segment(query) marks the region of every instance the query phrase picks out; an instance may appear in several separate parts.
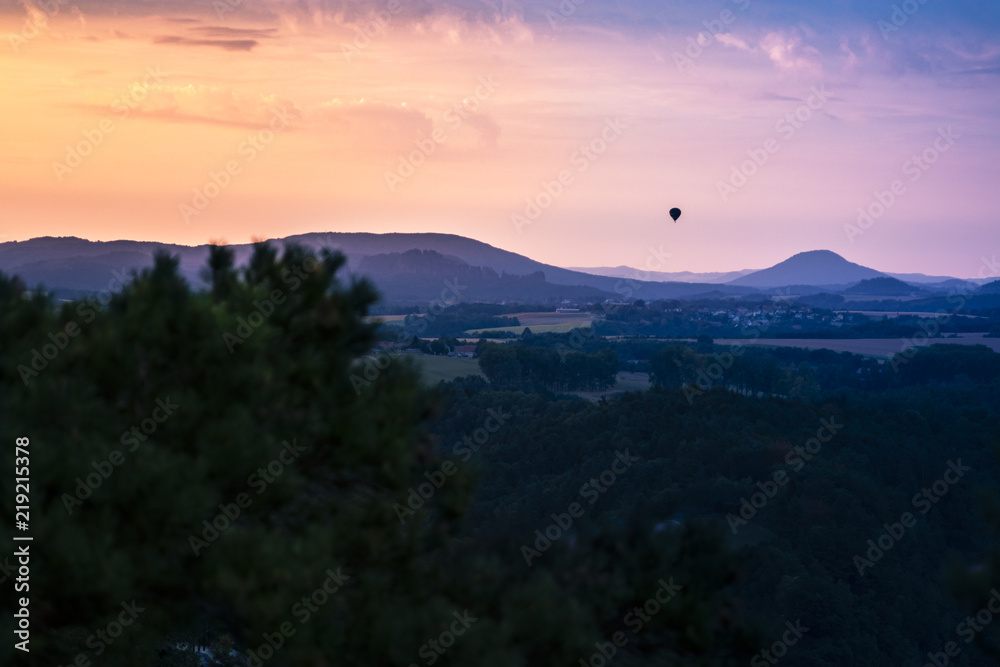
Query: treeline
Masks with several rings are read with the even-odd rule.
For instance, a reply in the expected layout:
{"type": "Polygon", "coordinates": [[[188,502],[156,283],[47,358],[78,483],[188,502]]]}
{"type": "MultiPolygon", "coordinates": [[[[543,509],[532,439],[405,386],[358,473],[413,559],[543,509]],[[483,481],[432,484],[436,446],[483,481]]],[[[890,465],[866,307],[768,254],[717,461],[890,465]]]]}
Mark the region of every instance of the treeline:
{"type": "Polygon", "coordinates": [[[620,362],[612,350],[605,349],[592,353],[588,353],[564,349],[556,350],[520,342],[509,344],[488,343],[480,345],[479,362],[481,369],[495,388],[562,391],[596,391],[608,389],[615,384],[620,362]]]}
{"type": "Polygon", "coordinates": [[[444,312],[439,315],[407,315],[402,325],[385,325],[386,332],[393,337],[401,330],[409,336],[434,337],[447,336],[454,337],[467,336],[465,332],[490,328],[509,327],[520,327],[520,321],[515,317],[498,316],[494,315],[453,313],[444,312]]]}
{"type": "MultiPolygon", "coordinates": [[[[442,313],[457,315],[505,315],[526,312],[555,312],[556,306],[537,303],[507,303],[467,302],[463,301],[449,305],[442,304],[437,308],[442,313]]],[[[372,313],[376,315],[418,315],[428,313],[429,307],[425,305],[397,305],[381,304],[372,308],[372,313]]]]}
{"type": "Polygon", "coordinates": [[[890,313],[870,317],[856,313],[845,313],[839,321],[830,304],[785,303],[778,307],[772,302],[697,301],[693,302],[667,301],[644,302],[639,300],[631,304],[595,311],[604,315],[593,323],[594,332],[601,336],[653,336],[667,338],[692,338],[702,335],[723,338],[769,337],[776,338],[906,338],[922,332],[932,337],[986,332],[999,321],[995,310],[976,310],[977,317],[948,316],[952,311],[960,315],[971,313],[970,301],[956,301],[940,311],[946,316],[936,317],[929,312],[927,317],[908,315],[890,318],[890,313]],[[746,311],[763,311],[751,317],[746,311]],[[749,325],[748,320],[761,323],[749,325]]]}
{"type": "MultiPolygon", "coordinates": [[[[973,638],[997,645],[1000,625],[974,620],[1000,582],[1000,560],[988,560],[997,535],[986,530],[981,496],[998,488],[997,435],[1000,431],[1000,355],[978,347],[934,346],[879,366],[898,379],[879,392],[858,389],[848,378],[857,375],[859,356],[830,353],[812,358],[821,386],[812,396],[751,398],[714,386],[691,399],[680,387],[667,387],[595,403],[519,391],[498,391],[478,377],[441,385],[447,399],[434,429],[444,452],[476,467],[478,483],[466,529],[469,537],[514,561],[537,530],[553,523],[551,515],[587,493],[594,501],[551,550],[571,553],[593,529],[645,521],[651,534],[678,537],[695,527],[718,529],[742,562],[734,603],[768,625],[752,665],[774,664],[759,652],[770,648],[792,622],[809,629],[781,658],[781,665],[819,667],[941,664],[944,648],[955,641],[947,664],[968,667],[995,664],[972,643],[973,638]],[[504,426],[480,446],[467,443],[493,409],[507,416],[504,426]],[[626,451],[637,460],[617,477],[600,477],[610,455],[626,451]]],[[[811,353],[795,350],[783,361],[776,350],[746,350],[744,362],[771,360],[780,368],[799,367],[811,353]]],[[[614,659],[632,665],[662,664],[631,642],[614,659]]],[[[696,363],[714,358],[689,348],[671,351],[664,360],[696,363]]],[[[623,542],[619,556],[628,561],[633,549],[623,542]]]]}
{"type": "Polygon", "coordinates": [[[962,345],[937,343],[929,346],[913,346],[886,361],[845,352],[840,354],[829,350],[803,350],[792,348],[745,348],[738,346],[717,346],[717,351],[701,355],[687,345],[667,345],[655,352],[650,359],[650,380],[661,387],[687,387],[688,393],[697,393],[718,385],[744,393],[801,397],[813,397],[838,390],[881,392],[894,389],[930,384],[964,384],[989,381],[1000,376],[1000,355],[983,345],[962,345]]]}

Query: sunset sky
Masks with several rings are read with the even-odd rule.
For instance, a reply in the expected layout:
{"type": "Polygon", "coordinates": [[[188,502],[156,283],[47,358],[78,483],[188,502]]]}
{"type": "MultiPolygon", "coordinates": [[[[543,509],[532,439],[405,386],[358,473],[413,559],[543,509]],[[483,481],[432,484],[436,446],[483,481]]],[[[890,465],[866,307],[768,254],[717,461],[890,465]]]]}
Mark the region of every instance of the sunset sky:
{"type": "Polygon", "coordinates": [[[1000,3],[981,1],[764,0],[655,2],[634,0],[353,2],[329,0],[69,1],[1,1],[0,24],[0,241],[71,235],[95,240],[138,239],[195,245],[222,238],[232,243],[314,231],[441,232],[463,235],[546,262],[566,266],[645,266],[652,246],[671,254],[664,271],[712,271],[767,267],[799,251],[826,248],[879,270],[976,277],[985,259],[1000,255],[1000,3]],[[677,225],[666,214],[674,205],[684,210],[677,225]],[[876,214],[859,227],[859,207],[876,214]]]}

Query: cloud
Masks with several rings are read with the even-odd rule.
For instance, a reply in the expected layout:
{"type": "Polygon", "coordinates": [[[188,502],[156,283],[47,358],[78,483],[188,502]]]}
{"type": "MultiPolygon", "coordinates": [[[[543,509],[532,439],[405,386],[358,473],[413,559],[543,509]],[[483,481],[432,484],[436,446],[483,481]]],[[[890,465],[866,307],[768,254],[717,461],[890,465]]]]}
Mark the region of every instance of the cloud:
{"type": "Polygon", "coordinates": [[[86,79],[100,77],[110,73],[110,71],[105,69],[87,69],[74,72],[69,78],[82,79],[86,79]]]}
{"type": "Polygon", "coordinates": [[[158,36],[153,38],[153,43],[158,44],[174,44],[184,46],[207,46],[232,51],[250,51],[258,45],[258,41],[252,39],[232,40],[210,39],[191,39],[179,36],[158,36]]]}
{"type": "Polygon", "coordinates": [[[242,95],[226,87],[195,85],[180,86],[160,84],[146,85],[136,82],[123,93],[119,90],[107,96],[108,100],[106,104],[89,104],[76,106],[91,112],[106,115],[112,110],[121,110],[123,104],[128,107],[130,117],[143,117],[177,123],[197,123],[254,129],[264,128],[279,111],[298,123],[303,116],[302,110],[289,100],[272,95],[242,95]]]}
{"type": "MultiPolygon", "coordinates": [[[[43,27],[47,26],[49,14],[36,7],[31,0],[21,0],[21,4],[24,8],[28,16],[28,20],[36,26],[43,27]]],[[[56,7],[54,13],[58,12],[58,7],[56,7]]]]}
{"type": "Polygon", "coordinates": [[[716,40],[725,46],[739,49],[745,51],[753,51],[754,49],[743,40],[732,33],[721,33],[715,36],[716,40]]]}
{"type": "Polygon", "coordinates": [[[969,75],[985,75],[1000,74],[1000,65],[995,66],[977,67],[956,72],[956,74],[969,75]]]}
{"type": "Polygon", "coordinates": [[[191,32],[196,32],[210,38],[241,38],[266,39],[275,37],[277,30],[274,28],[262,28],[258,29],[236,28],[221,26],[198,26],[200,27],[191,28],[191,32]]]}
{"type": "Polygon", "coordinates": [[[496,149],[501,131],[500,126],[494,118],[487,114],[480,113],[469,116],[465,122],[480,133],[479,148],[487,149],[491,151],[496,149]]]}
{"type": "Polygon", "coordinates": [[[346,102],[338,99],[334,99],[314,106],[306,110],[306,117],[309,124],[315,128],[339,136],[375,140],[381,145],[391,146],[395,149],[405,146],[411,147],[414,140],[422,136],[429,136],[434,129],[433,122],[427,114],[401,105],[390,105],[378,102],[371,102],[364,99],[346,102]]]}
{"type": "Polygon", "coordinates": [[[770,32],[760,40],[760,46],[774,64],[784,71],[801,72],[818,75],[822,73],[822,67],[820,63],[820,54],[817,49],[804,43],[797,30],[793,30],[789,33],[777,32],[770,32]]]}

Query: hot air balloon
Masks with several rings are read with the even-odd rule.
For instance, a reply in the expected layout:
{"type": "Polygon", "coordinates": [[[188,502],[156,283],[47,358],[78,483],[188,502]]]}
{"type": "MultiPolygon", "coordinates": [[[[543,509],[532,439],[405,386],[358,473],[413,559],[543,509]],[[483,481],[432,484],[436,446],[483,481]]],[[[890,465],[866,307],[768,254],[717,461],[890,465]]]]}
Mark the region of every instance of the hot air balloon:
{"type": "Polygon", "coordinates": [[[669,214],[673,219],[675,223],[681,215],[681,210],[678,208],[673,208],[669,210],[669,214]]]}

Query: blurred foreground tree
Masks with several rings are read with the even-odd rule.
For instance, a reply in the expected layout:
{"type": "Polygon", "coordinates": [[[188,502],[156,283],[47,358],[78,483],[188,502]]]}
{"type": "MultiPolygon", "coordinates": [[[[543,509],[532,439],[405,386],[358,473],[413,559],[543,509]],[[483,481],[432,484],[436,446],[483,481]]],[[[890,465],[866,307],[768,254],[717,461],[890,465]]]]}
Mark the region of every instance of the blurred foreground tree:
{"type": "MultiPolygon", "coordinates": [[[[654,656],[657,664],[736,664],[756,648],[724,593],[736,570],[717,538],[693,529],[677,536],[640,531],[618,539],[609,532],[562,543],[549,558],[529,568],[516,552],[504,559],[491,547],[456,538],[472,486],[468,474],[441,456],[426,430],[437,401],[403,357],[367,357],[375,342],[375,327],[363,319],[378,296],[368,281],[340,282],[343,255],[288,246],[280,257],[272,247],[258,243],[247,266],[239,271],[228,248],[212,247],[204,292],[192,291],[179,275],[177,260],[163,254],[110,301],[55,304],[41,292],[30,296],[19,281],[0,275],[0,440],[4,445],[2,556],[11,564],[14,439],[30,438],[31,537],[30,654],[19,654],[8,639],[0,648],[0,663],[32,665],[187,665],[192,651],[176,648],[208,633],[215,646],[235,646],[237,661],[220,655],[213,664],[333,665],[497,665],[578,664],[606,645],[630,609],[655,595],[662,577],[683,587],[640,640],[620,650],[623,657],[654,656]]],[[[16,598],[9,575],[3,585],[9,610],[16,598]]],[[[9,612],[0,623],[6,638],[14,636],[9,612]]]]}

